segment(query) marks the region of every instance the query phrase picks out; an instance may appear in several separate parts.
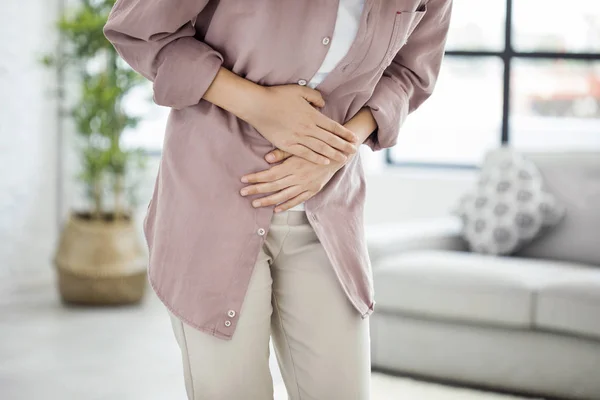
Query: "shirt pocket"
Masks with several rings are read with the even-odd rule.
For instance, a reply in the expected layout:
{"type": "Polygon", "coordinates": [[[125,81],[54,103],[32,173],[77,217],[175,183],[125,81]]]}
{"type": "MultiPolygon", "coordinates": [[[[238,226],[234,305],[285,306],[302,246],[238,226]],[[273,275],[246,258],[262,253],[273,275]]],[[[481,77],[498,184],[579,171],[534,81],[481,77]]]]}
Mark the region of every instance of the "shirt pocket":
{"type": "Polygon", "coordinates": [[[421,10],[412,12],[399,11],[396,13],[392,32],[386,52],[378,68],[386,68],[390,65],[397,54],[407,41],[428,10],[424,6],[421,10]]]}

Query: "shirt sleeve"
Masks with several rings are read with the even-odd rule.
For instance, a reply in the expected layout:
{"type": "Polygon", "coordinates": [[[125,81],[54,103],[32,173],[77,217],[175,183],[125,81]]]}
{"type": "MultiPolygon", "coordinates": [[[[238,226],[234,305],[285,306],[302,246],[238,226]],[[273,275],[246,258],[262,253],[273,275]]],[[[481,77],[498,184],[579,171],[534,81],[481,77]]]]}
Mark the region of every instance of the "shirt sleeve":
{"type": "Polygon", "coordinates": [[[378,126],[377,130],[373,132],[365,142],[373,151],[391,147],[396,144],[400,128],[408,115],[422,104],[432,93],[439,73],[449,26],[452,4],[452,0],[429,0],[426,6],[427,11],[407,41],[384,72],[366,106],[370,108],[378,126]]]}
{"type": "Polygon", "coordinates": [[[157,104],[178,109],[197,104],[201,100],[223,63],[222,55],[203,42],[195,38],[194,22],[199,13],[206,7],[208,0],[180,0],[176,2],[169,0],[118,0],[112,9],[103,31],[106,37],[113,45],[122,58],[135,70],[153,82],[153,97],[157,104]]]}

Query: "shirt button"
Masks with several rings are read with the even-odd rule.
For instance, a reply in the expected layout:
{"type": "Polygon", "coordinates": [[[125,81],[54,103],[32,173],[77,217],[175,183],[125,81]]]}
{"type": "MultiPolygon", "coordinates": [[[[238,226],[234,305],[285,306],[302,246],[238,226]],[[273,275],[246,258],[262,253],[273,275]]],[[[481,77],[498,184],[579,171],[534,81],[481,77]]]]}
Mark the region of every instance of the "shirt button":
{"type": "Polygon", "coordinates": [[[298,82],[299,85],[303,86],[307,85],[307,81],[303,79],[300,79],[298,82]]]}
{"type": "Polygon", "coordinates": [[[227,320],[224,322],[224,323],[226,327],[232,326],[231,325],[231,321],[227,320]]]}
{"type": "Polygon", "coordinates": [[[236,313],[234,310],[229,310],[227,314],[228,316],[232,318],[235,317],[236,313]]]}
{"type": "Polygon", "coordinates": [[[263,228],[259,228],[257,232],[258,235],[263,236],[264,236],[266,232],[263,228]]]}
{"type": "Polygon", "coordinates": [[[330,38],[328,37],[324,37],[322,40],[322,44],[326,46],[330,43],[330,38]]]}

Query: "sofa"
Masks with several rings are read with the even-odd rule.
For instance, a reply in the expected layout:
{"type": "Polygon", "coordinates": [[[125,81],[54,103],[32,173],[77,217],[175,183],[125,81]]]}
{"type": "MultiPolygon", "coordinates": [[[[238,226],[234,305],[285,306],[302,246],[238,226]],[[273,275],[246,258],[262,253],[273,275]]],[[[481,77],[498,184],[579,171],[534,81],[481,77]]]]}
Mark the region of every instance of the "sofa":
{"type": "Polygon", "coordinates": [[[561,223],[508,258],[470,253],[461,237],[461,220],[452,216],[427,221],[367,227],[367,240],[372,263],[376,305],[371,320],[372,365],[375,370],[495,390],[539,396],[546,398],[600,400],[600,153],[578,152],[574,153],[539,153],[527,155],[539,168],[549,188],[566,207],[566,216],[561,223]]]}

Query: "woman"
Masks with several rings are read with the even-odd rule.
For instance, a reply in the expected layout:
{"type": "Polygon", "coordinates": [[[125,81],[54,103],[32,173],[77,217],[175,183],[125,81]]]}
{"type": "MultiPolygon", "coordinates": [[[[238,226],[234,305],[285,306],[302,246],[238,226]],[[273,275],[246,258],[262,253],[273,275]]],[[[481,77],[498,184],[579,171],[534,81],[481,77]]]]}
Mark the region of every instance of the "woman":
{"type": "Polygon", "coordinates": [[[160,169],[144,225],[150,252],[149,278],[153,288],[168,309],[182,354],[188,399],[262,400],[272,398],[273,388],[268,365],[270,335],[290,399],[344,400],[369,399],[370,371],[368,318],[374,306],[370,266],[363,235],[363,210],[365,187],[358,146],[363,143],[376,150],[393,146],[404,118],[431,94],[439,71],[449,21],[451,0],[365,0],[311,1],[285,0],[117,0],[106,25],[105,34],[129,65],[153,82],[155,103],[171,108],[160,169]]]}

